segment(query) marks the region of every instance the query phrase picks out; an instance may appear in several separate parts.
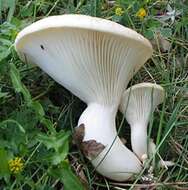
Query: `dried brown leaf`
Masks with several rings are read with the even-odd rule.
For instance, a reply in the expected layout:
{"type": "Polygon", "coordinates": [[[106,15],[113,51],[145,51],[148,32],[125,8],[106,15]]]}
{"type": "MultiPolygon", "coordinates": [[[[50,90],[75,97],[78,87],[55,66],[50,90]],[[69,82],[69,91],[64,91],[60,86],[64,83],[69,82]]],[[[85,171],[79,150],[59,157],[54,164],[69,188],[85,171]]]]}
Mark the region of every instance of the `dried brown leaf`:
{"type": "Polygon", "coordinates": [[[81,125],[75,128],[75,132],[73,136],[73,141],[75,145],[76,143],[86,157],[90,160],[95,159],[93,158],[97,157],[97,155],[103,151],[105,147],[104,145],[100,143],[95,140],[93,140],[83,141],[85,134],[85,126],[86,125],[82,124],[81,125]]]}
{"type": "Polygon", "coordinates": [[[74,144],[78,144],[82,143],[83,140],[85,135],[85,126],[86,125],[83,124],[79,125],[79,126],[75,128],[75,131],[73,137],[73,142],[74,144]]]}
{"type": "Polygon", "coordinates": [[[160,47],[160,51],[162,52],[166,52],[169,51],[171,47],[171,43],[164,37],[162,36],[160,32],[156,32],[154,38],[155,39],[151,41],[152,45],[153,45],[154,49],[158,50],[160,47]]]}
{"type": "Polygon", "coordinates": [[[85,156],[90,160],[91,160],[97,157],[99,153],[100,154],[104,149],[106,147],[102,144],[95,141],[97,140],[88,140],[90,141],[86,141],[82,142],[81,146],[82,148],[82,150],[85,156]]]}

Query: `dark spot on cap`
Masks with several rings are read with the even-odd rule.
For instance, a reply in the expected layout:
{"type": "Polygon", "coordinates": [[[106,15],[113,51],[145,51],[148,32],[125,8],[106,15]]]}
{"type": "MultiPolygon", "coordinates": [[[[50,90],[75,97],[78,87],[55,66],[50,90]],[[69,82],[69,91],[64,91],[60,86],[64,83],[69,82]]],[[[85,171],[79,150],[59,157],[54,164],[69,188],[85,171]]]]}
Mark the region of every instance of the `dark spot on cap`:
{"type": "Polygon", "coordinates": [[[44,46],[42,45],[40,45],[41,49],[44,50],[44,46]]]}

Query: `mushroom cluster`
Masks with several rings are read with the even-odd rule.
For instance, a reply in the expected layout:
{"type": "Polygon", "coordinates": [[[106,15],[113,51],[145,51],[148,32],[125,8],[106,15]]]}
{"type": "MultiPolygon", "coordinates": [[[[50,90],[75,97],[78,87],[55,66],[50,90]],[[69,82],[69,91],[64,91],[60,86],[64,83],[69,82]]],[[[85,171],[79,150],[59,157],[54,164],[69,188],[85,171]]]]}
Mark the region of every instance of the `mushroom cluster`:
{"type": "Polygon", "coordinates": [[[74,139],[80,147],[84,154],[91,162],[97,171],[104,176],[117,181],[124,181],[139,173],[142,169],[142,156],[147,154],[147,125],[150,113],[164,99],[164,91],[160,86],[152,84],[142,84],[136,85],[127,90],[126,89],[130,80],[135,74],[152,55],[152,47],[149,41],[136,32],[119,24],[108,20],[82,15],[63,15],[61,16],[53,16],[45,18],[34,23],[22,30],[18,35],[15,41],[15,47],[20,57],[24,61],[31,62],[36,64],[44,71],[49,74],[52,78],[86,103],[87,107],[80,117],[76,128],[75,129],[74,139]],[[131,127],[131,139],[133,152],[124,145],[118,137],[115,120],[116,115],[119,108],[124,113],[127,120],[131,127]]]}

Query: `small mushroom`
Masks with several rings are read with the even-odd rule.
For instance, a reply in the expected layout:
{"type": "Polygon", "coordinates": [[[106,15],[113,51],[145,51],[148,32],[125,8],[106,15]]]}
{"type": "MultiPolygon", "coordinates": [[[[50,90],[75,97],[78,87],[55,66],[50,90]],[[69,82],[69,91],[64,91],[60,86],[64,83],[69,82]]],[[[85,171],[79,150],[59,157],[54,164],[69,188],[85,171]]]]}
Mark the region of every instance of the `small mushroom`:
{"type": "Polygon", "coordinates": [[[63,15],[49,17],[36,22],[22,30],[18,35],[15,42],[15,47],[22,61],[26,57],[29,62],[34,62],[43,70],[47,73],[56,81],[69,90],[87,104],[87,107],[80,117],[76,131],[76,139],[80,142],[80,146],[87,158],[91,160],[92,164],[99,173],[111,179],[119,181],[127,180],[142,169],[141,163],[134,153],[125,147],[118,136],[115,123],[115,118],[121,98],[123,92],[126,88],[131,78],[135,73],[152,55],[152,47],[149,41],[136,32],[123,26],[108,20],[82,15],[63,15]]]}
{"type": "MultiPolygon", "coordinates": [[[[165,92],[163,88],[159,85],[150,83],[141,83],[133,86],[126,90],[123,94],[121,101],[120,108],[119,106],[120,111],[124,114],[126,119],[130,125],[131,129],[131,142],[133,151],[139,158],[143,163],[147,158],[148,153],[147,138],[147,128],[150,118],[151,114],[155,109],[157,106],[163,102],[165,96],[165,92]]],[[[151,148],[149,150],[150,152],[155,150],[150,150],[151,148]]]]}

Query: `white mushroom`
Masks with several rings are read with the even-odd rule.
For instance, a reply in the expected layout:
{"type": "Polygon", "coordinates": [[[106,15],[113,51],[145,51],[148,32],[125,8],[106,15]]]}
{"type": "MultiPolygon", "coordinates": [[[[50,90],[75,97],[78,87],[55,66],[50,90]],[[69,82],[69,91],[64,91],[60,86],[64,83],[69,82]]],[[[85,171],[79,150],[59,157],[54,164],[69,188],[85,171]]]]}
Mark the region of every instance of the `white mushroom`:
{"type": "MultiPolygon", "coordinates": [[[[126,120],[127,120],[131,127],[131,143],[133,151],[140,159],[140,160],[144,161],[147,157],[148,153],[147,138],[147,126],[149,122],[151,114],[157,106],[163,102],[165,95],[164,89],[159,85],[150,83],[141,83],[133,86],[126,90],[123,94],[121,101],[120,108],[119,108],[121,112],[125,115],[126,120]]],[[[149,150],[151,152],[155,152],[154,151],[151,147],[149,150]]],[[[152,148],[153,144],[150,143],[152,148]]]]}
{"type": "Polygon", "coordinates": [[[43,19],[27,27],[22,31],[18,35],[15,42],[15,46],[18,53],[23,60],[36,63],[38,65],[56,81],[69,90],[87,104],[87,108],[82,114],[79,120],[75,138],[79,143],[84,153],[91,161],[96,170],[103,175],[111,179],[119,181],[126,180],[141,170],[141,164],[138,158],[128,149],[123,145],[117,134],[115,122],[115,118],[119,103],[124,89],[126,89],[128,82],[135,73],[146,61],[152,55],[152,47],[148,40],[134,31],[118,24],[104,19],[81,15],[65,15],[61,16],[54,16],[43,19]]]}

